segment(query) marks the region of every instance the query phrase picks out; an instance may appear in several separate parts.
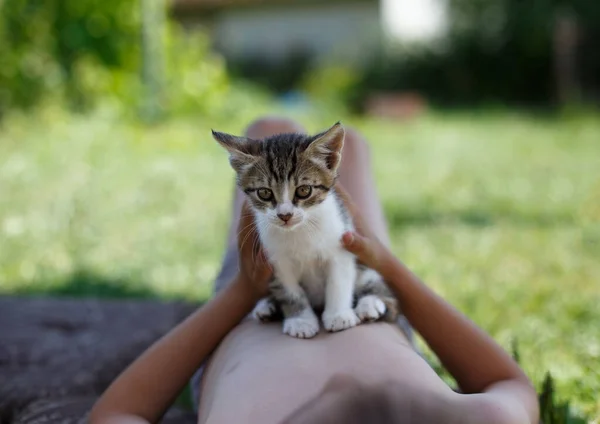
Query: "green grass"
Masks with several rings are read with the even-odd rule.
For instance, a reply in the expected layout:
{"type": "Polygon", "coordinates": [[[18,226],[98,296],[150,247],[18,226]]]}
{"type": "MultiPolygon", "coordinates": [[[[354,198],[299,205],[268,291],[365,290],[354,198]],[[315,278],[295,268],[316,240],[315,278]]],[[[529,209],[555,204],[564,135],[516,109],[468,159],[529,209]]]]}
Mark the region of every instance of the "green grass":
{"type": "MultiPolygon", "coordinates": [[[[595,420],[600,420],[600,209],[600,121],[599,117],[537,118],[512,114],[460,114],[433,115],[405,124],[370,121],[355,122],[372,142],[372,153],[378,188],[389,220],[394,251],[431,286],[508,348],[516,339],[523,367],[539,385],[548,369],[556,380],[558,395],[595,420]]],[[[231,122],[206,122],[201,119],[173,120],[150,129],[123,123],[108,116],[71,117],[53,109],[35,117],[11,117],[0,131],[0,293],[61,294],[206,299],[223,251],[233,179],[224,153],[208,135],[211,125],[225,131],[240,132],[247,117],[231,122]]],[[[335,121],[325,117],[308,121],[310,131],[320,129],[335,121]]]]}

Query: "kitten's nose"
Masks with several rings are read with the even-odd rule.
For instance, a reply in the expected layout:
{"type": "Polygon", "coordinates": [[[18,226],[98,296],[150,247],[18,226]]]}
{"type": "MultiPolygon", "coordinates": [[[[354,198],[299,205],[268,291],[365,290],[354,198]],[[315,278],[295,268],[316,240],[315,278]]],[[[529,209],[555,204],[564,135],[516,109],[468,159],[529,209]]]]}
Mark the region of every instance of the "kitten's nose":
{"type": "Polygon", "coordinates": [[[285,223],[286,223],[291,219],[292,215],[292,213],[288,213],[284,214],[277,214],[278,217],[285,223]]]}

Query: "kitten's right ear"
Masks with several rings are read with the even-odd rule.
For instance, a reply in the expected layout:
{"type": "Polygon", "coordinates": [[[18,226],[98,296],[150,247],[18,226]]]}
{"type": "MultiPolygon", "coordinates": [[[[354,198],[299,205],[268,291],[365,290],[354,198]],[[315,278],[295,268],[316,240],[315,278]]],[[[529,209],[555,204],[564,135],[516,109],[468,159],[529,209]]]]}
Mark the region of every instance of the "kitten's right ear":
{"type": "Polygon", "coordinates": [[[344,143],[345,132],[340,122],[338,122],[326,131],[319,134],[313,137],[309,145],[306,149],[306,154],[313,157],[317,158],[325,164],[329,170],[336,172],[341,160],[341,153],[344,143]]]}
{"type": "Polygon", "coordinates": [[[252,148],[256,142],[246,137],[240,137],[212,130],[212,134],[214,139],[229,152],[229,160],[232,167],[236,172],[240,172],[245,167],[255,162],[256,158],[252,153],[253,149],[252,148]]]}

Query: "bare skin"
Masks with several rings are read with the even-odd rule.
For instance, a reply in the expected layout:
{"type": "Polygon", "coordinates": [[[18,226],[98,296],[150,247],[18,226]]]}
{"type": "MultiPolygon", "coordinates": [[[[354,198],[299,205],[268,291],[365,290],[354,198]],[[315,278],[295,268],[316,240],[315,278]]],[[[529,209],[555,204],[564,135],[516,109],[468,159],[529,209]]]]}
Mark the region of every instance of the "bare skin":
{"type": "MultiPolygon", "coordinates": [[[[234,210],[235,222],[230,233],[228,258],[222,275],[231,274],[230,280],[214,298],[154,345],[128,368],[109,388],[94,407],[90,417],[91,423],[140,423],[157,421],[200,364],[214,351],[204,375],[198,420],[202,423],[275,423],[279,422],[300,423],[351,422],[380,401],[391,407],[370,409],[389,412],[390,422],[522,423],[538,423],[537,397],[528,379],[512,358],[479,328],[428,288],[391,254],[387,246],[387,232],[370,174],[366,143],[351,130],[347,135],[339,181],[347,191],[346,201],[355,216],[357,232],[345,235],[340,242],[364,263],[382,274],[398,298],[404,314],[456,379],[464,395],[452,392],[414,350],[406,336],[395,326],[383,323],[367,324],[335,334],[320,334],[312,340],[299,340],[283,335],[279,324],[267,325],[244,319],[267,290],[271,269],[253,243],[239,243],[247,235],[255,237],[250,211],[242,208],[242,198],[237,195],[234,210]]],[[[263,119],[249,127],[248,136],[259,138],[279,132],[301,131],[297,124],[278,119],[263,119]]]]}

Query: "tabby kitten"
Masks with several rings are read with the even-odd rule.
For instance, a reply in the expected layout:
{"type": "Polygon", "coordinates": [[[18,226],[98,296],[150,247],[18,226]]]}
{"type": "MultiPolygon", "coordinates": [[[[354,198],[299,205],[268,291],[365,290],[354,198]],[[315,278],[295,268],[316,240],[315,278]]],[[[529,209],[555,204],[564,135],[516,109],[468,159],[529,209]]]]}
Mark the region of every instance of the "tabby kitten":
{"type": "Polygon", "coordinates": [[[237,173],[237,184],[247,196],[255,215],[259,237],[274,270],[274,278],[270,286],[270,296],[260,301],[254,311],[254,316],[264,321],[270,319],[279,312],[283,315],[283,332],[293,337],[310,338],[319,333],[319,321],[315,311],[322,312],[323,327],[329,331],[340,331],[357,325],[362,321],[373,321],[382,318],[393,322],[397,316],[397,305],[378,273],[358,264],[355,257],[341,246],[340,240],[343,233],[354,228],[350,216],[334,188],[344,140],[344,128],[338,123],[328,130],[315,136],[299,134],[278,134],[259,141],[213,131],[213,136],[229,153],[230,164],[237,173]]]}

